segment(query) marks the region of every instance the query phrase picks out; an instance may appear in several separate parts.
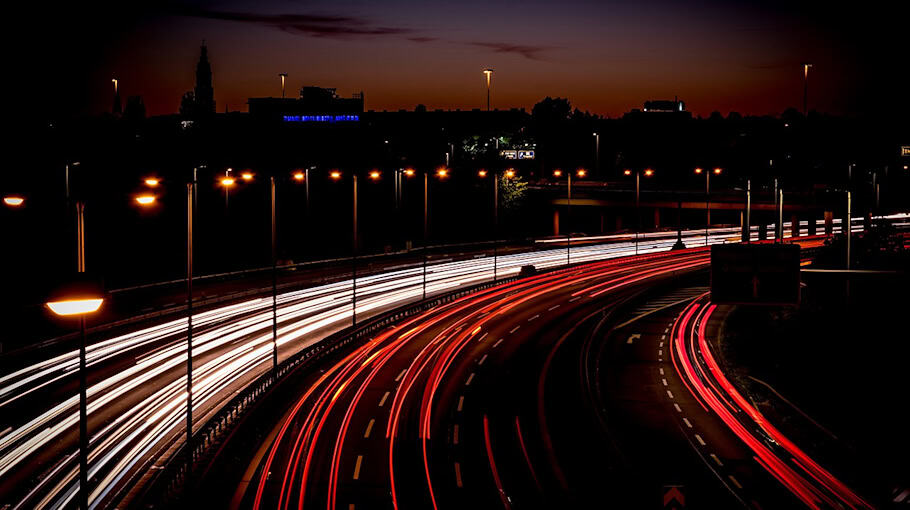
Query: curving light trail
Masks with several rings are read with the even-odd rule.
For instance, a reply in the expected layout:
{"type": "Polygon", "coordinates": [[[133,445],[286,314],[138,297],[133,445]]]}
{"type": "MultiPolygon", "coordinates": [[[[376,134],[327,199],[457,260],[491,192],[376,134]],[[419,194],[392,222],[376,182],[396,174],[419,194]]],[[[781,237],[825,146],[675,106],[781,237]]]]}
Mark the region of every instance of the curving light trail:
{"type": "Polygon", "coordinates": [[[764,416],[747,401],[723,374],[712,353],[706,337],[706,326],[717,306],[703,297],[686,307],[673,326],[671,335],[672,345],[671,352],[674,366],[694,397],[719,417],[726,425],[753,453],[756,461],[807,506],[814,509],[833,508],[870,509],[871,505],[822,467],[766,420],[764,416]]]}

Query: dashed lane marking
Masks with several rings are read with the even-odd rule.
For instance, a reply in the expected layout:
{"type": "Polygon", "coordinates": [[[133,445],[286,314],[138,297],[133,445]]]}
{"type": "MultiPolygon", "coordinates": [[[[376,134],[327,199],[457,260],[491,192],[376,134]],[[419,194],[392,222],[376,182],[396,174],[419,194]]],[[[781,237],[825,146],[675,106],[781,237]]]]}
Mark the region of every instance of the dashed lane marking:
{"type": "Polygon", "coordinates": [[[552,311],[559,307],[560,305],[558,304],[553,306],[549,308],[548,307],[548,311],[552,311]]]}
{"type": "Polygon", "coordinates": [[[499,346],[503,341],[505,339],[501,338],[496,342],[495,342],[493,346],[491,347],[495,348],[499,346]]]}
{"type": "Polygon", "coordinates": [[[702,437],[698,434],[695,434],[695,437],[697,441],[698,441],[700,445],[705,446],[706,444],[702,437]]]}
{"type": "Polygon", "coordinates": [[[509,331],[509,334],[512,334],[520,328],[520,325],[518,325],[513,328],[513,329],[509,331]]]}
{"type": "Polygon", "coordinates": [[[664,370],[663,368],[659,368],[659,371],[660,375],[664,375],[664,370]]]}
{"type": "Polygon", "coordinates": [[[459,425],[455,423],[453,430],[453,444],[457,445],[459,440],[459,425]]]}
{"type": "Polygon", "coordinates": [[[578,300],[581,299],[581,296],[577,296],[577,297],[570,299],[569,302],[573,302],[578,300]]]}
{"type": "Polygon", "coordinates": [[[668,386],[668,382],[667,382],[666,378],[662,378],[662,383],[665,387],[668,386]]]}
{"type": "Polygon", "coordinates": [[[365,431],[364,438],[369,438],[372,428],[375,422],[375,419],[371,419],[369,422],[365,431]]]}
{"type": "Polygon", "coordinates": [[[719,465],[717,466],[723,467],[723,464],[719,458],[713,453],[712,452],[709,456],[719,465]]]}
{"type": "Polygon", "coordinates": [[[480,337],[479,336],[478,342],[480,342],[484,340],[487,336],[490,333],[486,332],[480,337]]]}
{"type": "Polygon", "coordinates": [[[685,423],[688,428],[692,428],[693,427],[691,423],[687,418],[683,418],[684,423],[685,423]]]}
{"type": "Polygon", "coordinates": [[[454,463],[454,468],[456,480],[456,484],[458,488],[462,488],[463,486],[460,467],[459,461],[454,463]]]}
{"type": "Polygon", "coordinates": [[[386,401],[389,396],[390,392],[388,391],[386,391],[382,397],[378,405],[380,407],[382,407],[386,401]]]}
{"type": "Polygon", "coordinates": [[[407,371],[407,369],[403,369],[394,380],[396,381],[394,382],[399,382],[403,376],[404,376],[407,371]]]}
{"type": "Polygon", "coordinates": [[[527,322],[530,322],[540,317],[538,313],[527,320],[527,322]]]}
{"type": "Polygon", "coordinates": [[[462,411],[464,402],[464,397],[463,395],[459,397],[457,408],[457,411],[460,412],[462,411]]]}
{"type": "Polygon", "coordinates": [[[471,383],[475,375],[472,371],[466,381],[465,386],[469,386],[471,383]]]}
{"type": "Polygon", "coordinates": [[[482,365],[486,360],[488,356],[487,354],[484,354],[480,359],[478,362],[478,365],[482,365]]]}
{"type": "Polygon", "coordinates": [[[675,403],[674,402],[674,407],[677,412],[681,413],[682,411],[679,405],[675,403]]]}
{"type": "Polygon", "coordinates": [[[729,475],[728,477],[733,484],[739,489],[742,489],[743,487],[733,475],[729,475]]]}
{"type": "Polygon", "coordinates": [[[360,473],[363,457],[362,455],[358,455],[356,460],[353,478],[355,480],[359,479],[359,475],[360,473]]]}
{"type": "Polygon", "coordinates": [[[668,393],[669,398],[673,399],[674,398],[673,393],[669,390],[667,390],[667,395],[668,393]]]}

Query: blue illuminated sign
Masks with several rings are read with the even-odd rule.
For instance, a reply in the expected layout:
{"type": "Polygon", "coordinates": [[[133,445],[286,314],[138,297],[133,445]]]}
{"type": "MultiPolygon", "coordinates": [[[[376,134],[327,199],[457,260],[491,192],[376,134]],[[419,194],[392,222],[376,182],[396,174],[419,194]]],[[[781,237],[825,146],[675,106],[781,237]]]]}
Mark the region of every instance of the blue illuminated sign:
{"type": "Polygon", "coordinates": [[[337,115],[284,115],[282,119],[286,122],[324,122],[328,123],[343,122],[359,122],[359,115],[345,114],[339,114],[337,115]]]}

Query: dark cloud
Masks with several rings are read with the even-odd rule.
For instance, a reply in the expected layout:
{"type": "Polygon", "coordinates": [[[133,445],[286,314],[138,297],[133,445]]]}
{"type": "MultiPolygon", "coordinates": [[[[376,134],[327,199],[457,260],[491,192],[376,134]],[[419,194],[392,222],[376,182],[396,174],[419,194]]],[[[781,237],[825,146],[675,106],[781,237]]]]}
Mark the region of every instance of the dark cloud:
{"type": "Polygon", "coordinates": [[[347,38],[412,34],[413,30],[405,28],[381,26],[372,23],[366,19],[350,16],[311,14],[264,14],[245,12],[216,11],[183,7],[177,14],[201,18],[257,24],[272,27],[286,32],[316,37],[339,38],[347,38]]]}
{"type": "Polygon", "coordinates": [[[439,40],[439,39],[435,37],[418,36],[415,36],[406,38],[410,41],[417,43],[421,43],[434,42],[439,40]]]}
{"type": "Polygon", "coordinates": [[[470,42],[468,44],[489,49],[496,53],[512,53],[520,55],[532,60],[543,60],[542,53],[553,48],[544,46],[521,45],[501,42],[470,42]]]}

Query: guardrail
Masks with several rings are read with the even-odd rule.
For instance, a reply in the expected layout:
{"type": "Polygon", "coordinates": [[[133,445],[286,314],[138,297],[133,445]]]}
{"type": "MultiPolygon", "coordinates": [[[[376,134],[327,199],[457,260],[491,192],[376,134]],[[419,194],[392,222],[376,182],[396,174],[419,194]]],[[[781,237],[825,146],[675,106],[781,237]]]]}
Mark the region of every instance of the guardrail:
{"type": "MultiPolygon", "coordinates": [[[[265,395],[281,384],[292,371],[312,366],[326,357],[347,348],[380,330],[407,318],[430,309],[453,301],[466,295],[518,280],[518,275],[474,285],[393,310],[367,320],[355,328],[337,332],[309,347],[297,352],[279,364],[277,369],[266,372],[250,383],[209,418],[193,434],[193,465],[198,464],[210,454],[213,446],[221,442],[231,428],[242,418],[245,413],[265,395]]],[[[186,495],[187,447],[185,443],[172,452],[163,469],[151,480],[139,498],[144,508],[168,508],[178,506],[186,495]]],[[[576,268],[587,263],[559,268],[544,272],[558,272],[576,268]]]]}

